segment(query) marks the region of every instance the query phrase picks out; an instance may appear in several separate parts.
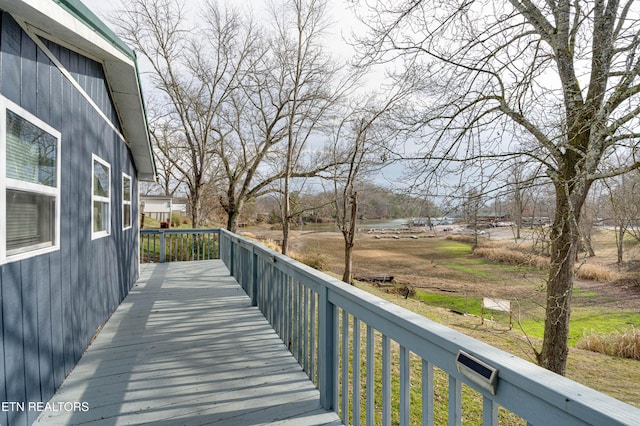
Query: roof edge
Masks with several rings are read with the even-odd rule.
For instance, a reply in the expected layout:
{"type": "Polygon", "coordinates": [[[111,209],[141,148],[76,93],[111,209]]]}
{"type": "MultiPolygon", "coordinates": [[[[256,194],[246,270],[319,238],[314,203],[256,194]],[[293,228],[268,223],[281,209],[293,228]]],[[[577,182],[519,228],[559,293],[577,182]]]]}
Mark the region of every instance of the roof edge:
{"type": "Polygon", "coordinates": [[[79,0],[52,0],[55,2],[101,36],[108,42],[132,59],[135,60],[136,56],[134,51],[114,32],[95,14],[85,5],[79,0]]]}

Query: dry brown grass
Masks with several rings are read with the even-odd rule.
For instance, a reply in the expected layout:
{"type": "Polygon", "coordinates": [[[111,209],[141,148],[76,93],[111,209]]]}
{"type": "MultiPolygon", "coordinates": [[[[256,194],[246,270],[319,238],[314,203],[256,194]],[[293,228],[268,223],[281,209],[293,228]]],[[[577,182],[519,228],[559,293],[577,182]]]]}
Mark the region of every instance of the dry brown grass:
{"type": "MultiPolygon", "coordinates": [[[[548,257],[538,255],[532,252],[530,247],[513,243],[495,242],[484,241],[479,247],[475,248],[473,252],[476,256],[488,259],[495,262],[534,267],[540,269],[544,269],[548,268],[550,263],[548,257]]],[[[601,282],[612,282],[619,278],[619,274],[615,271],[605,265],[593,263],[578,263],[575,268],[576,278],[601,282]]]]}
{"type": "Polygon", "coordinates": [[[619,278],[617,272],[605,266],[596,264],[588,263],[577,265],[575,273],[578,278],[587,280],[591,280],[601,282],[610,282],[619,278]]]}
{"type": "Polygon", "coordinates": [[[615,331],[611,333],[594,333],[586,334],[576,345],[577,348],[619,357],[640,360],[640,329],[632,327],[621,331],[615,331]]]}
{"type": "Polygon", "coordinates": [[[534,267],[542,269],[549,267],[549,260],[548,258],[524,251],[512,245],[507,247],[497,246],[491,246],[479,247],[474,250],[474,255],[481,257],[497,262],[534,267]]]}
{"type": "MultiPolygon", "coordinates": [[[[300,252],[288,250],[288,256],[315,269],[320,270],[326,269],[329,263],[328,257],[324,253],[308,251],[300,252]]],[[[281,247],[279,243],[274,240],[267,239],[258,241],[263,245],[277,252],[281,252],[281,247]]]]}

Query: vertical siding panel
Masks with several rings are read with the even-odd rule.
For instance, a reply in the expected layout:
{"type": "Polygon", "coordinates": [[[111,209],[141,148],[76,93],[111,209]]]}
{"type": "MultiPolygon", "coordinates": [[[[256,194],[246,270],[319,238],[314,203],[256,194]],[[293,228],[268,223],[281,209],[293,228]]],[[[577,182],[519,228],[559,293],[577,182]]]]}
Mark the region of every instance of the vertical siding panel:
{"type": "MultiPolygon", "coordinates": [[[[44,121],[50,124],[54,124],[51,121],[51,64],[49,59],[39,48],[37,51],[36,73],[37,77],[37,102],[36,115],[44,121]]],[[[58,131],[60,128],[55,126],[58,131]]]]}
{"type": "MultiPolygon", "coordinates": [[[[73,180],[70,190],[78,197],[77,208],[78,220],[76,226],[72,228],[72,252],[76,254],[72,258],[72,270],[75,275],[74,283],[75,287],[72,292],[74,315],[74,355],[76,362],[80,357],[85,347],[84,343],[87,332],[87,287],[89,277],[86,272],[94,258],[88,244],[90,228],[85,227],[84,216],[90,217],[91,204],[87,197],[91,187],[91,156],[86,154],[86,146],[87,142],[82,132],[82,125],[86,118],[83,112],[80,94],[73,87],[72,97],[74,116],[71,123],[69,135],[73,145],[73,161],[80,169],[80,173],[84,178],[73,180]]],[[[70,65],[77,70],[78,54],[70,52],[70,65]]]]}
{"type": "Polygon", "coordinates": [[[21,106],[30,112],[34,114],[36,113],[36,103],[37,81],[36,64],[37,56],[35,43],[30,38],[24,34],[22,34],[21,40],[21,69],[22,77],[20,89],[21,89],[21,106]]]}
{"type": "MultiPolygon", "coordinates": [[[[39,370],[38,341],[38,280],[37,271],[38,269],[36,257],[22,262],[21,272],[22,302],[22,306],[24,346],[24,362],[26,389],[26,401],[39,401],[41,398],[39,382],[40,378],[39,370]]],[[[29,423],[34,419],[30,419],[29,423]]]]}
{"type": "Polygon", "coordinates": [[[64,359],[64,325],[62,287],[62,257],[59,253],[52,257],[50,262],[51,302],[51,341],[52,363],[52,376],[54,391],[62,382],[66,374],[64,359]]]}
{"type": "MultiPolygon", "coordinates": [[[[65,367],[65,327],[64,302],[70,300],[63,297],[63,286],[69,282],[68,259],[70,255],[67,237],[69,235],[70,217],[69,211],[73,206],[68,193],[65,189],[70,175],[71,165],[68,161],[71,148],[65,145],[64,133],[61,145],[62,174],[60,202],[61,216],[60,242],[61,242],[60,252],[51,259],[51,306],[53,371],[54,387],[60,386],[68,371],[65,367]]],[[[50,73],[49,100],[50,111],[49,115],[51,126],[63,132],[63,77],[57,69],[52,68],[50,73]]],[[[48,46],[54,55],[59,56],[60,50],[57,45],[48,42],[48,46]]]]}
{"type": "MultiPolygon", "coordinates": [[[[4,335],[4,323],[3,318],[4,314],[2,301],[4,300],[2,285],[3,287],[2,273],[3,275],[3,267],[0,266],[0,377],[2,377],[2,381],[0,383],[0,401],[7,401],[6,388],[7,383],[6,382],[7,375],[5,369],[5,365],[4,344],[5,340],[4,335]]],[[[0,424],[8,424],[8,419],[7,412],[0,411],[0,424]]],[[[2,84],[1,78],[3,55],[0,50],[0,89],[2,84]]],[[[0,12],[0,34],[2,34],[2,23],[4,14],[0,12]]],[[[4,37],[0,36],[0,49],[2,44],[2,40],[4,37]]]]}
{"type": "Polygon", "coordinates": [[[2,59],[1,63],[2,67],[0,74],[2,77],[2,83],[1,87],[3,95],[14,102],[20,102],[20,88],[22,84],[20,70],[20,64],[21,32],[19,27],[8,13],[2,13],[2,26],[3,36],[0,41],[1,43],[2,59]]]}
{"type": "MultiPolygon", "coordinates": [[[[23,323],[22,310],[23,304],[21,286],[21,272],[20,263],[11,263],[3,266],[2,271],[3,297],[2,301],[3,309],[3,315],[6,385],[6,401],[26,401],[26,395],[23,336],[23,323]]],[[[26,413],[17,411],[11,411],[7,413],[8,419],[7,423],[13,425],[27,425],[26,413]]]]}
{"type": "MultiPolygon", "coordinates": [[[[0,266],[0,376],[2,379],[0,382],[0,401],[8,401],[6,392],[7,380],[7,375],[5,369],[5,353],[4,344],[5,340],[4,325],[4,310],[2,301],[6,299],[3,290],[3,267],[0,266]]],[[[0,410],[0,424],[4,425],[8,424],[7,412],[0,410]]]]}
{"type": "Polygon", "coordinates": [[[41,398],[47,401],[55,390],[53,375],[52,320],[52,307],[51,303],[52,297],[52,288],[51,284],[53,279],[50,266],[50,258],[57,262],[57,253],[40,256],[34,258],[37,287],[37,319],[39,375],[41,398]]]}
{"type": "MultiPolygon", "coordinates": [[[[69,372],[75,364],[75,352],[76,316],[74,303],[76,299],[75,290],[78,280],[76,265],[78,252],[76,229],[82,224],[74,216],[83,214],[83,207],[79,203],[78,195],[74,190],[77,185],[77,181],[84,178],[81,173],[82,165],[77,162],[76,146],[74,146],[72,135],[70,131],[73,125],[73,89],[70,82],[63,78],[62,83],[62,114],[61,118],[62,138],[62,155],[63,170],[73,171],[73,173],[63,173],[61,192],[62,203],[61,228],[61,235],[65,236],[62,242],[62,280],[61,297],[64,302],[62,306],[64,342],[64,367],[65,373],[69,372]]],[[[60,48],[60,59],[64,64],[69,65],[69,53],[68,49],[60,48]]]]}

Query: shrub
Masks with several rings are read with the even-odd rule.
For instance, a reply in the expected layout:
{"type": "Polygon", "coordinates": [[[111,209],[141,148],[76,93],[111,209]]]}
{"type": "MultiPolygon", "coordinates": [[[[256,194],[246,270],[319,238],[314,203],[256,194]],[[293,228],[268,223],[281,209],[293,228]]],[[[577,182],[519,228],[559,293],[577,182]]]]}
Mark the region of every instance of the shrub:
{"type": "Polygon", "coordinates": [[[309,253],[302,255],[293,253],[291,257],[300,262],[306,264],[306,265],[318,270],[324,270],[327,266],[329,262],[327,258],[324,254],[318,253],[309,253]]]}
{"type": "Polygon", "coordinates": [[[595,333],[585,334],[581,340],[576,345],[577,348],[605,354],[607,355],[640,360],[640,329],[631,326],[631,328],[609,333],[595,333]]]}
{"type": "Polygon", "coordinates": [[[576,277],[583,279],[589,280],[593,280],[603,282],[609,282],[617,279],[617,273],[604,266],[595,264],[586,263],[578,266],[575,272],[576,277]]]}
{"type": "Polygon", "coordinates": [[[182,213],[177,211],[173,211],[171,215],[171,227],[179,227],[182,223],[183,218],[182,217],[182,213]]]}
{"type": "Polygon", "coordinates": [[[448,240],[467,243],[474,243],[475,241],[475,236],[466,234],[450,234],[446,236],[447,241],[448,240]]]}

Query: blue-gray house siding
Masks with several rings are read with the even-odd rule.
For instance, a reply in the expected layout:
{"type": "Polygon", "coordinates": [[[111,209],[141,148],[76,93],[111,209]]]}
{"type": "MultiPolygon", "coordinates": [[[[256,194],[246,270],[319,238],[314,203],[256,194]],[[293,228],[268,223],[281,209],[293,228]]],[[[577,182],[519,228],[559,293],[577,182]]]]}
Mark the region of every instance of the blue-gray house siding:
{"type": "MultiPolygon", "coordinates": [[[[13,19],[8,13],[2,13],[0,33],[0,94],[61,132],[60,245],[58,251],[0,265],[0,377],[0,402],[24,402],[47,401],[79,359],[92,337],[126,295],[137,278],[138,271],[137,254],[138,215],[136,170],[130,150],[119,136],[13,19]],[[111,234],[107,237],[92,240],[91,207],[92,153],[111,164],[111,234]],[[124,231],[122,223],[122,173],[132,177],[132,227],[124,231]]],[[[44,42],[117,129],[119,124],[101,64],[52,42],[44,42]]],[[[27,410],[0,411],[0,425],[30,424],[39,413],[27,410]]]]}

